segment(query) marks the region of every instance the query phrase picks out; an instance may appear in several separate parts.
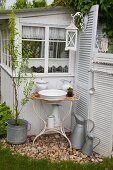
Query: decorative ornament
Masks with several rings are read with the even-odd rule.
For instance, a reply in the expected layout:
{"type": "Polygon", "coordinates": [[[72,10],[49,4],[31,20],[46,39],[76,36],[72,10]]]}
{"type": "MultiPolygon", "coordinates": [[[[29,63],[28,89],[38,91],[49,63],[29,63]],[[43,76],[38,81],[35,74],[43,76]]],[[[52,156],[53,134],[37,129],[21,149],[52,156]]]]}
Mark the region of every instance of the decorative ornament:
{"type": "Polygon", "coordinates": [[[104,33],[102,38],[101,39],[100,48],[100,52],[104,52],[103,53],[108,51],[108,39],[105,33],[104,33]]]}

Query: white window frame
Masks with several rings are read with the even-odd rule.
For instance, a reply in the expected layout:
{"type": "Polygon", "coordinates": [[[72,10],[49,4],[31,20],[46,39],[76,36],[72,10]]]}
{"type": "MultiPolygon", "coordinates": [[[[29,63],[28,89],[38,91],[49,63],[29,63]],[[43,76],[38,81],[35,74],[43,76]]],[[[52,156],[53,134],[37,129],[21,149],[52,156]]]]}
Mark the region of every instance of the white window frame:
{"type": "MultiPolygon", "coordinates": [[[[54,73],[56,72],[50,73],[48,73],[48,68],[49,64],[48,66],[49,56],[49,28],[53,27],[54,28],[66,28],[61,26],[52,25],[48,26],[50,25],[35,24],[25,23],[21,23],[21,33],[22,31],[22,27],[25,26],[31,26],[40,27],[44,27],[45,29],[45,41],[44,39],[45,43],[45,55],[43,59],[45,60],[44,69],[44,73],[34,73],[37,77],[37,75],[40,76],[54,76],[52,75],[57,76],[74,76],[74,67],[75,63],[74,65],[74,61],[75,53],[72,57],[71,55],[72,55],[71,51],[69,51],[69,59],[68,72],[54,73]]],[[[21,41],[24,40],[21,35],[21,41]]],[[[32,60],[35,58],[30,58],[30,60],[32,60]]],[[[28,74],[29,76],[29,73],[28,74]]]]}
{"type": "Polygon", "coordinates": [[[4,46],[6,42],[7,45],[8,41],[8,30],[6,26],[6,29],[2,28],[1,31],[1,64],[6,67],[9,68],[11,67],[9,66],[11,66],[9,62],[10,62],[10,58],[7,48],[6,50],[4,46]],[[3,31],[5,34],[5,38],[3,35],[3,31]],[[4,51],[5,49],[5,53],[4,51]]]}

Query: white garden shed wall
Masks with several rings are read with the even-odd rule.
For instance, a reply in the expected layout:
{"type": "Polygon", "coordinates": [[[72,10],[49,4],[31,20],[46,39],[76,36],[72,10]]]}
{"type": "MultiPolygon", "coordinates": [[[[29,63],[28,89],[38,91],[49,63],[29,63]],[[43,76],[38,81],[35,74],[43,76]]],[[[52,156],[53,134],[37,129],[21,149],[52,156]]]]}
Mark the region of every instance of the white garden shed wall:
{"type": "MultiPolygon", "coordinates": [[[[35,66],[34,64],[38,64],[43,62],[44,66],[44,72],[42,73],[34,73],[36,77],[35,81],[39,80],[42,78],[43,80],[48,82],[48,88],[52,88],[61,89],[62,85],[61,79],[65,79],[71,81],[72,85],[73,85],[74,80],[75,60],[75,52],[69,52],[69,58],[64,58],[60,60],[60,58],[59,57],[56,61],[55,59],[55,64],[61,64],[65,62],[69,62],[69,67],[68,72],[63,72],[59,73],[56,72],[48,73],[48,65],[56,58],[49,58],[49,63],[48,60],[49,54],[48,52],[49,48],[48,50],[49,40],[48,42],[49,34],[49,27],[53,28],[57,28],[64,29],[70,24],[71,19],[69,11],[68,12],[65,8],[59,7],[57,8],[51,8],[47,9],[43,8],[44,9],[22,10],[16,11],[16,27],[20,35],[17,43],[22,43],[22,38],[25,39],[26,34],[26,30],[28,30],[29,31],[31,27],[38,28],[38,27],[45,28],[45,47],[44,58],[39,58],[37,61],[37,58],[30,58],[30,60],[29,67],[32,63],[35,66]],[[21,30],[26,27],[29,28],[24,31],[21,30]],[[22,34],[23,32],[24,36],[22,34]]],[[[11,76],[11,67],[10,69],[7,53],[4,49],[1,52],[1,68],[2,72],[1,77],[2,82],[1,83],[1,100],[2,102],[6,101],[7,104],[11,107],[13,107],[13,92],[11,76]]],[[[29,121],[31,125],[31,129],[28,133],[34,135],[38,133],[39,133],[43,125],[41,121],[37,118],[37,115],[35,115],[32,104],[32,100],[31,99],[22,111],[21,116],[21,117],[29,121]]],[[[3,47],[3,42],[5,42],[7,38],[6,39],[6,34],[8,34],[7,30],[5,34],[4,25],[2,24],[3,30],[1,27],[1,39],[2,45],[3,47]]],[[[6,23],[5,29],[6,28],[7,29],[8,17],[10,17],[6,14],[10,12],[6,11],[7,12],[1,15],[3,16],[0,16],[1,22],[5,21],[6,23]]],[[[37,113],[41,114],[43,112],[41,106],[42,106],[40,102],[36,102],[37,113]]],[[[20,89],[19,90],[19,94],[20,102],[23,97],[23,88],[25,84],[23,83],[20,89]]],[[[71,127],[71,116],[69,120],[68,118],[66,122],[66,127],[70,129],[71,127]]],[[[48,115],[51,111],[51,109],[50,104],[49,107],[47,105],[46,111],[48,115]]],[[[63,109],[63,115],[68,109],[68,104],[66,104],[64,111],[63,109]]],[[[29,32],[31,33],[27,35],[30,36],[34,35],[34,32],[29,32]]],[[[28,81],[30,77],[30,76],[29,72],[27,75],[28,81]]],[[[33,91],[36,91],[36,87],[34,84],[33,91]]],[[[62,111],[62,107],[60,107],[61,113],[62,111]]],[[[46,104],[43,107],[45,108],[46,104]]],[[[62,104],[65,105],[65,103],[62,104]]]]}

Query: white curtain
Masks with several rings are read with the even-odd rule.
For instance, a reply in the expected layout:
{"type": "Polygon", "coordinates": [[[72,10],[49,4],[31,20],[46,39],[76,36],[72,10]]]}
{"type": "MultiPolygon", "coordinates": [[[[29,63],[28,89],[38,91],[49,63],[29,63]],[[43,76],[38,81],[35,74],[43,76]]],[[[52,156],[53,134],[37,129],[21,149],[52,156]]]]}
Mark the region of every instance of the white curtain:
{"type": "Polygon", "coordinates": [[[45,28],[43,27],[27,26],[23,26],[22,29],[22,38],[26,38],[39,39],[44,40],[45,38],[45,28]]]}
{"type": "Polygon", "coordinates": [[[49,31],[49,39],[51,40],[55,40],[53,39],[58,40],[65,40],[66,38],[66,32],[64,28],[50,28],[49,31]]]}

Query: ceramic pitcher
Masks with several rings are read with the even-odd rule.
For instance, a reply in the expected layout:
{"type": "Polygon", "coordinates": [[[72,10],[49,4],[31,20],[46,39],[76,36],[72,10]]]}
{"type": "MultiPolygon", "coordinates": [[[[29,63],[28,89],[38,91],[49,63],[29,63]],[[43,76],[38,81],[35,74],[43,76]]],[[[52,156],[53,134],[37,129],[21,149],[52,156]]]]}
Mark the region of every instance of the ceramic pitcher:
{"type": "Polygon", "coordinates": [[[39,91],[43,90],[48,89],[48,82],[45,81],[41,79],[41,80],[36,81],[37,92],[38,91],[39,91]]]}
{"type": "Polygon", "coordinates": [[[62,79],[61,82],[63,83],[62,86],[62,90],[67,91],[68,88],[71,87],[72,87],[71,82],[70,80],[62,79]]]}

